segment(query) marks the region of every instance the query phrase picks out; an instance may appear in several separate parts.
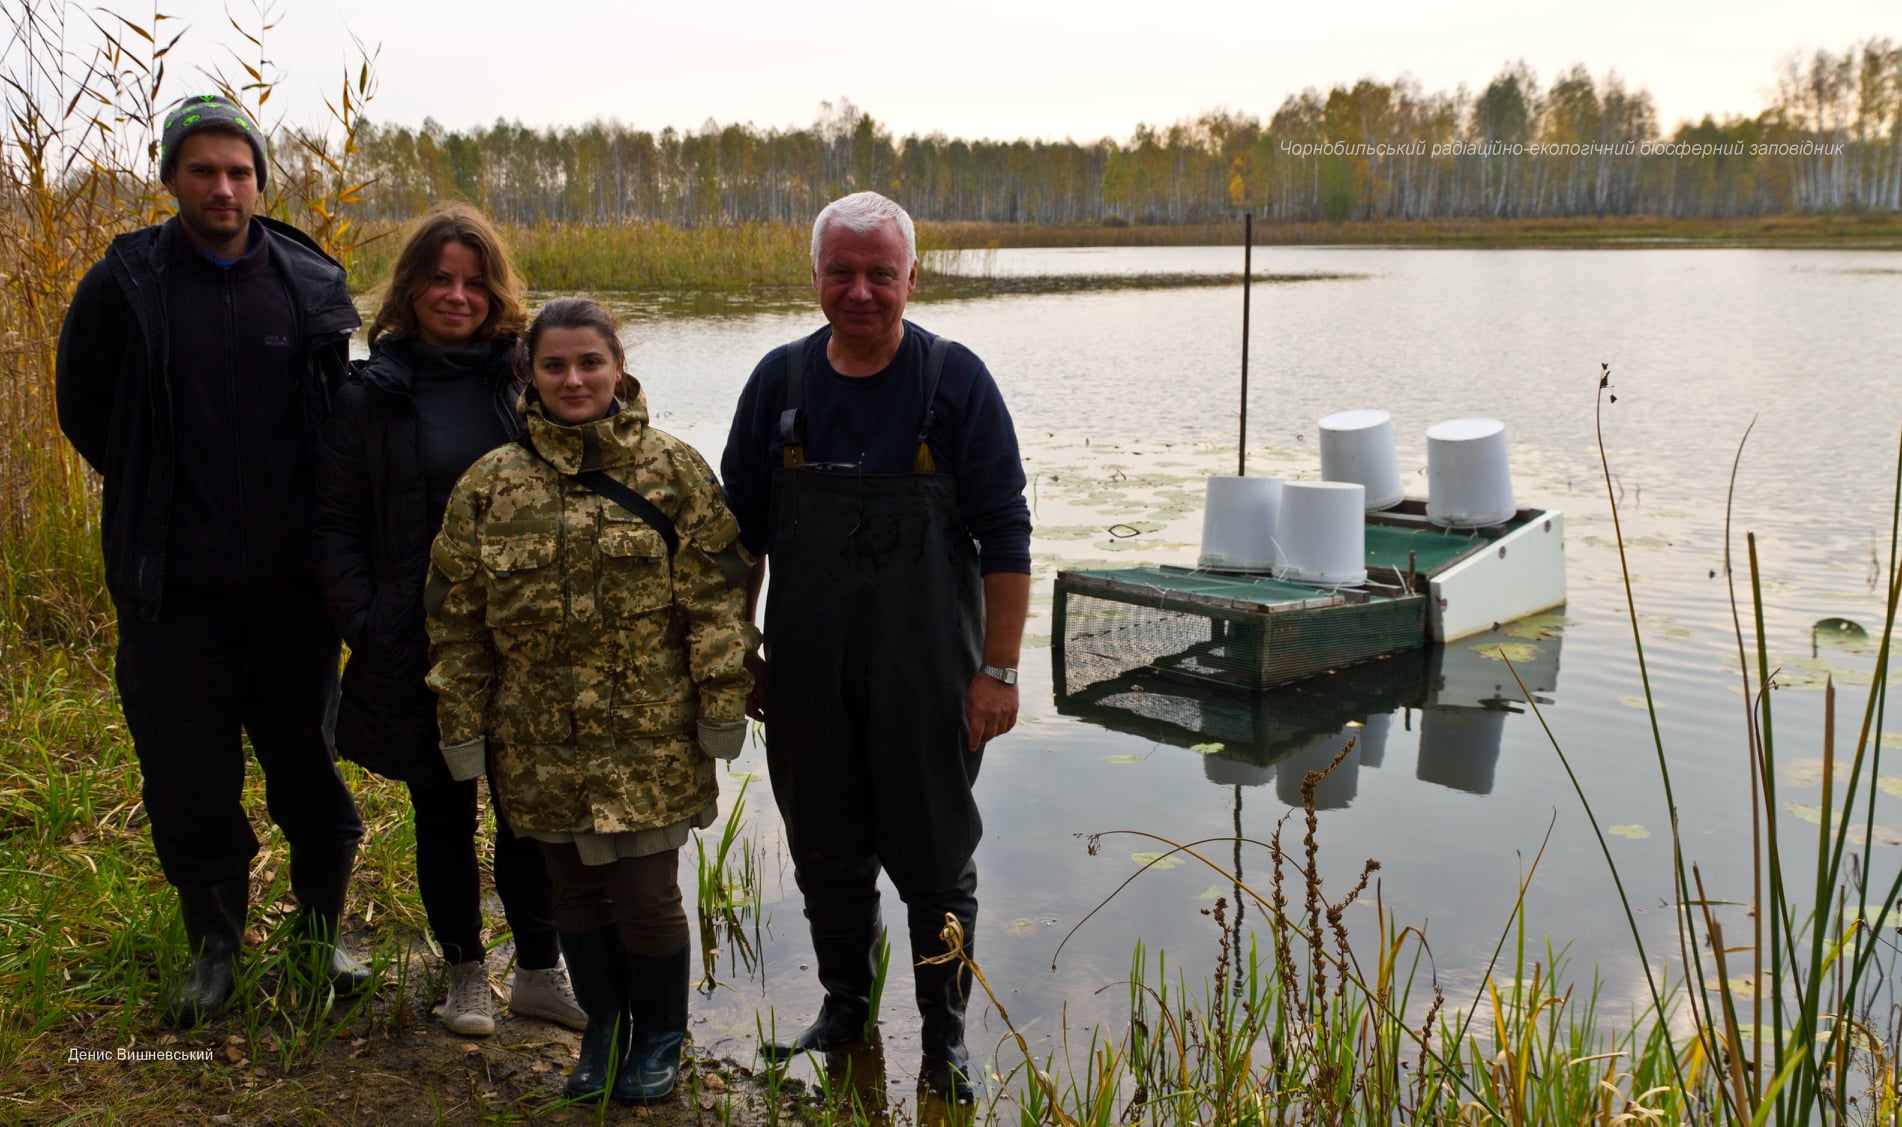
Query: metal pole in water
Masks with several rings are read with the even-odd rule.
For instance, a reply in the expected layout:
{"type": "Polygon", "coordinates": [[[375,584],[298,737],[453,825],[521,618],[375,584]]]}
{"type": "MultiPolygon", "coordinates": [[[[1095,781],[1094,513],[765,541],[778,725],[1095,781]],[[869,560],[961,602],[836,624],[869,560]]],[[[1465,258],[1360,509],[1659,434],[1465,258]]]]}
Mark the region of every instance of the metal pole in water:
{"type": "Polygon", "coordinates": [[[1252,281],[1252,212],[1244,214],[1244,274],[1242,326],[1240,427],[1238,458],[1238,476],[1245,476],[1248,390],[1248,355],[1250,312],[1250,296],[1252,281]]]}

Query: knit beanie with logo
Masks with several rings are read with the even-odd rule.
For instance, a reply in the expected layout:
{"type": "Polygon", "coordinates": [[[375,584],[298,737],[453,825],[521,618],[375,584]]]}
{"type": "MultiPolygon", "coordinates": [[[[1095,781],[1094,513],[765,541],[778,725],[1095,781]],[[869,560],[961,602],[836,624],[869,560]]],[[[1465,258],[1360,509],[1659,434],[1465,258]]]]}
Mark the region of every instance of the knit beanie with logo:
{"type": "Polygon", "coordinates": [[[185,99],[165,115],[161,139],[160,172],[162,181],[169,181],[176,168],[180,150],[187,137],[215,122],[224,122],[237,127],[249,142],[254,154],[256,182],[260,193],[265,189],[268,172],[268,162],[265,138],[244,109],[222,95],[204,94],[185,99]]]}

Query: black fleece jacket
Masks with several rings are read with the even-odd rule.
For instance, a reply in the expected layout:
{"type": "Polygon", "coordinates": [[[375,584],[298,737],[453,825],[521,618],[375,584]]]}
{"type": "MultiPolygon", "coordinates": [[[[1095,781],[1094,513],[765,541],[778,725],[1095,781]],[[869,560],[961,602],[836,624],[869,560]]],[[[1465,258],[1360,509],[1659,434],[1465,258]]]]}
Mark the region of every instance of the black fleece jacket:
{"type": "MultiPolygon", "coordinates": [[[[79,283],[62,329],[56,371],[56,397],[60,426],[74,446],[103,477],[102,537],[108,590],[122,614],[157,621],[172,562],[189,557],[202,562],[229,548],[229,537],[257,536],[261,529],[245,529],[242,508],[217,518],[240,523],[211,533],[202,511],[182,523],[176,520],[181,460],[206,458],[199,435],[245,425],[244,411],[227,405],[213,421],[201,416],[211,398],[180,395],[172,329],[176,323],[231,325],[230,362],[241,401],[245,380],[272,380],[280,401],[290,403],[299,450],[291,452],[255,443],[237,446],[230,472],[247,476],[261,459],[313,460],[332,393],[346,372],[349,335],[360,322],[340,267],[294,227],[261,217],[265,275],[244,284],[266,286],[288,304],[290,339],[282,346],[253,342],[284,355],[275,371],[249,371],[255,350],[239,348],[235,309],[178,307],[183,294],[200,306],[211,289],[183,283],[173,244],[186,238],[176,219],[119,236],[79,283]],[[191,426],[180,428],[179,412],[192,410],[191,426]]],[[[279,478],[279,501],[296,509],[294,524],[306,525],[315,498],[307,475],[279,478]]],[[[275,543],[272,561],[292,562],[307,545],[275,543]]],[[[271,581],[273,574],[238,574],[240,581],[271,581]]]]}

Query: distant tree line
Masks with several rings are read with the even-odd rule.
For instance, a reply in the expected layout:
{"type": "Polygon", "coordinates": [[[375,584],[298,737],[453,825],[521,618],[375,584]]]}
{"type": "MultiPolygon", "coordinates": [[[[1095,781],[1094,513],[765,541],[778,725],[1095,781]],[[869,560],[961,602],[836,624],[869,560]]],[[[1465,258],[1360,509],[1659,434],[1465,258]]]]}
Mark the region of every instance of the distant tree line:
{"type": "Polygon", "coordinates": [[[539,130],[500,120],[483,130],[364,125],[351,158],[356,179],[372,180],[365,217],[404,219],[447,197],[471,200],[506,222],[719,224],[750,221],[803,222],[831,197],[867,187],[891,194],[925,219],[1047,223],[1220,221],[1247,209],[1274,221],[1610,216],[1718,217],[1862,210],[1902,211],[1902,48],[1875,38],[1837,55],[1827,51],[1783,65],[1770,106],[1754,118],[1706,119],[1662,137],[1650,94],[1575,66],[1545,87],[1524,63],[1506,68],[1480,91],[1425,92],[1410,78],[1306,91],[1290,98],[1266,121],[1222,109],[1164,127],[1140,125],[1126,141],[968,141],[935,134],[899,138],[849,102],[825,103],[811,127],[786,130],[707,122],[698,132],[634,130],[611,120],[539,130]]]}

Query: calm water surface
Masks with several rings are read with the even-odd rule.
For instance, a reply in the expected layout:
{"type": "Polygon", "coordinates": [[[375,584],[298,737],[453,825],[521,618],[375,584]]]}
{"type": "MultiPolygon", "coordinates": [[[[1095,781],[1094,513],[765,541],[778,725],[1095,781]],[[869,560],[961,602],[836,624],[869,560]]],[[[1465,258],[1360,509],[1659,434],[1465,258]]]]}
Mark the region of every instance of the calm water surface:
{"type": "MultiPolygon", "coordinates": [[[[1838,676],[1843,713],[1859,716],[1870,657],[1811,646],[1811,624],[1835,616],[1880,624],[1874,557],[1885,558],[1902,397],[1902,253],[1741,250],[1509,251],[1270,249],[1255,253],[1257,273],[1347,276],[1254,288],[1248,470],[1316,478],[1315,420],[1342,408],[1390,410],[1410,495],[1424,496],[1425,428],[1443,419],[1484,414],[1506,422],[1517,498],[1566,513],[1570,596],[1562,636],[1521,641],[1543,712],[1610,837],[1654,962],[1674,959],[1667,821],[1593,430],[1599,365],[1609,363],[1617,402],[1604,404],[1604,429],[1662,735],[1682,812],[1685,848],[1716,898],[1747,898],[1749,823],[1741,696],[1724,569],[1724,497],[1738,441],[1755,421],[1737,476],[1735,543],[1754,530],[1765,575],[1771,650],[1787,687],[1774,695],[1783,760],[1819,757],[1824,673],[1838,676]]],[[[1131,951],[1137,938],[1197,979],[1212,965],[1218,937],[1206,910],[1231,882],[1192,861],[1117,889],[1155,842],[1112,834],[1092,856],[1083,835],[1134,829],[1182,842],[1236,832],[1265,841],[1298,800],[1299,778],[1357,735],[1361,751],[1323,786],[1320,839],[1328,893],[1339,896],[1371,857],[1390,917],[1425,928],[1450,1006],[1469,1005],[1526,877],[1530,935],[1568,948],[1568,973],[1586,983],[1597,968],[1614,1021],[1644,987],[1602,855],[1550,742],[1522,703],[1490,711],[1451,705],[1518,693],[1505,669],[1467,643],[1200,711],[1216,733],[1197,740],[1124,711],[1081,717],[1059,712],[1051,679],[1050,592],[1056,569],[1088,563],[1194,563],[1204,476],[1236,469],[1241,290],[1223,287],[913,303],[913,319],[968,344],[986,359],[1006,393],[1022,438],[1038,528],[1021,725],[989,748],[978,787],[988,829],[980,851],[980,958],[1015,1021],[1040,1054],[1087,1043],[1089,1025],[1120,1034],[1131,951]],[[1114,892],[1061,951],[1059,941],[1114,892]]],[[[660,422],[718,459],[735,395],[761,353],[819,324],[815,311],[683,320],[629,303],[631,359],[660,422]]],[[[725,1055],[749,1056],[756,1008],[796,1030],[815,1012],[819,994],[759,750],[736,765],[752,775],[747,825],[766,850],[763,957],[755,971],[720,962],[721,989],[695,1000],[697,1038],[725,1055]]],[[[979,265],[999,273],[1238,273],[1236,248],[999,252],[979,265]]],[[[899,926],[883,1024],[894,1089],[906,1091],[918,1055],[899,926]]],[[[1884,883],[1896,873],[1902,800],[1885,798],[1871,866],[1884,883]]],[[[999,1049],[1002,1022],[982,1003],[973,1006],[973,1052],[999,1049]]],[[[1779,799],[1814,806],[1818,785],[1792,776],[1779,799]]],[[[1266,882],[1266,853],[1242,852],[1244,878],[1266,882]]],[[[1375,915],[1360,907],[1346,921],[1370,945],[1375,915]]],[[[1784,831],[1807,836],[1813,828],[1788,809],[1784,831]]],[[[887,921],[902,925],[903,910],[887,888],[887,921]]],[[[1895,748],[1882,773],[1902,777],[1895,748]]]]}

